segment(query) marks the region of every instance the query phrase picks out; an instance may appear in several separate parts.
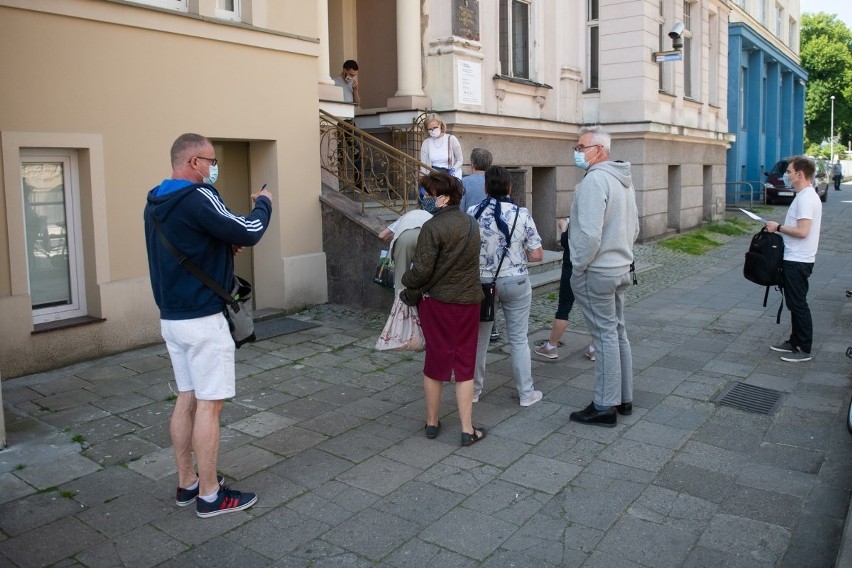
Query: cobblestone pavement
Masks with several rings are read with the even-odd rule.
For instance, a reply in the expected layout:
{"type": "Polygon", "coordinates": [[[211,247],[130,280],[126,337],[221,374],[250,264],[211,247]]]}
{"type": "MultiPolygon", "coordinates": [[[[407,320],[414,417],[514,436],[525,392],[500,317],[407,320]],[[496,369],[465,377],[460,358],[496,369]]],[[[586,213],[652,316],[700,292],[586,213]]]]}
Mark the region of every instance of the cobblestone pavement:
{"type": "MultiPolygon", "coordinates": [[[[2,383],[10,447],[0,453],[0,566],[333,567],[585,567],[831,567],[841,545],[852,483],[852,442],[844,424],[850,393],[848,347],[852,305],[842,292],[852,286],[852,204],[852,185],[831,194],[826,208],[820,252],[811,283],[810,299],[815,321],[814,361],[785,364],[766,345],[786,337],[789,314],[776,326],[777,293],[763,309],[761,289],[741,278],[741,263],[749,237],[737,237],[710,253],[695,258],[647,244],[636,248],[643,271],[630,293],[627,315],[636,373],[634,411],[611,430],[568,423],[568,413],[588,405],[594,385],[593,365],[581,355],[588,338],[575,311],[558,360],[533,361],[533,376],[545,399],[529,408],[519,407],[503,343],[491,344],[485,393],[474,408],[474,422],[489,429],[486,440],[462,449],[452,389],[445,389],[440,437],[428,441],[423,434],[422,354],[378,353],[372,347],[387,315],[326,304],[294,316],[321,325],[239,349],[237,396],[224,406],[220,468],[235,488],[258,492],[258,504],[245,511],[204,520],[174,505],[175,474],[168,433],[168,419],[174,399],[169,362],[162,344],[2,383]],[[771,415],[748,412],[714,402],[714,398],[736,382],[773,390],[781,400],[771,415]]],[[[545,339],[555,306],[555,298],[545,294],[534,300],[530,342],[545,339]]],[[[781,218],[782,207],[768,217],[781,218]]]]}

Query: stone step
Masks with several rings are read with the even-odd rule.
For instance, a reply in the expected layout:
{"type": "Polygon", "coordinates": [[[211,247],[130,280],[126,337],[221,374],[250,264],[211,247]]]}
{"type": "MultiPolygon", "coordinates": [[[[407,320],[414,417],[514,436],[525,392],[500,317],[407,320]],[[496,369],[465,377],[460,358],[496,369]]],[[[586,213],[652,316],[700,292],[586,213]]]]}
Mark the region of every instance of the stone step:
{"type": "Polygon", "coordinates": [[[541,262],[531,263],[528,264],[528,270],[530,274],[544,273],[553,270],[561,271],[562,259],[563,255],[561,251],[554,251],[544,250],[543,259],[541,262]]]}
{"type": "MultiPolygon", "coordinates": [[[[545,260],[547,260],[547,254],[558,255],[559,261],[557,268],[550,264],[550,268],[534,272],[533,269],[534,264],[529,264],[530,277],[530,281],[534,294],[543,294],[549,292],[558,290],[561,276],[561,262],[562,252],[557,253],[552,251],[545,251],[545,260]]],[[[636,262],[636,272],[638,276],[644,273],[657,268],[657,265],[641,262],[636,262]]],[[[535,263],[539,265],[544,263],[535,263]]],[[[641,278],[638,283],[641,284],[641,278]]]]}

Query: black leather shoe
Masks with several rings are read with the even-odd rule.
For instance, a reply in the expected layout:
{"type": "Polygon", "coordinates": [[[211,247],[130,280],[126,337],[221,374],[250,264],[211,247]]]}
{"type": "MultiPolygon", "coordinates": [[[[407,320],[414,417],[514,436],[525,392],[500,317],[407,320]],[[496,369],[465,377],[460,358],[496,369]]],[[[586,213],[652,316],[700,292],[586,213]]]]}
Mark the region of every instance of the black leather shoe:
{"type": "Polygon", "coordinates": [[[599,411],[595,408],[593,403],[581,411],[573,412],[569,415],[570,420],[583,424],[588,424],[611,428],[616,426],[617,422],[617,412],[615,406],[605,411],[599,411]]]}
{"type": "Polygon", "coordinates": [[[627,416],[632,414],[633,407],[632,402],[625,402],[620,404],[615,407],[618,413],[619,414],[627,416]]]}

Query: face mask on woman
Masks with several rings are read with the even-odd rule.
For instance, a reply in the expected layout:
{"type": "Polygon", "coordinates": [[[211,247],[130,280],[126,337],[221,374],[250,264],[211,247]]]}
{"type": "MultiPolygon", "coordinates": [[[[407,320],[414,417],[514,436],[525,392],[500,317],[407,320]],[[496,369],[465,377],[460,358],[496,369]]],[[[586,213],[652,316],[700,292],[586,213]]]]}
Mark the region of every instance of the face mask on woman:
{"type": "Polygon", "coordinates": [[[427,213],[434,214],[438,209],[436,202],[437,198],[430,196],[426,195],[422,196],[420,200],[423,208],[427,213]]]}
{"type": "Polygon", "coordinates": [[[442,133],[440,127],[434,127],[436,128],[429,129],[428,132],[430,136],[430,137],[435,138],[440,137],[442,133]]]}

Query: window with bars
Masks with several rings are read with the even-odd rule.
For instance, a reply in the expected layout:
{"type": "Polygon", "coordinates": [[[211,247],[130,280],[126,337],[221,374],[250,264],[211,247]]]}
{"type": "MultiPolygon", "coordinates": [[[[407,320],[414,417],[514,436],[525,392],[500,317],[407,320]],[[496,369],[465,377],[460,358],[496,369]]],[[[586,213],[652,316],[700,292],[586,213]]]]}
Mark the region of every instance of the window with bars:
{"type": "Polygon", "coordinates": [[[506,76],[530,79],[530,2],[523,0],[500,0],[499,13],[499,59],[501,68],[500,73],[506,76]]]}

